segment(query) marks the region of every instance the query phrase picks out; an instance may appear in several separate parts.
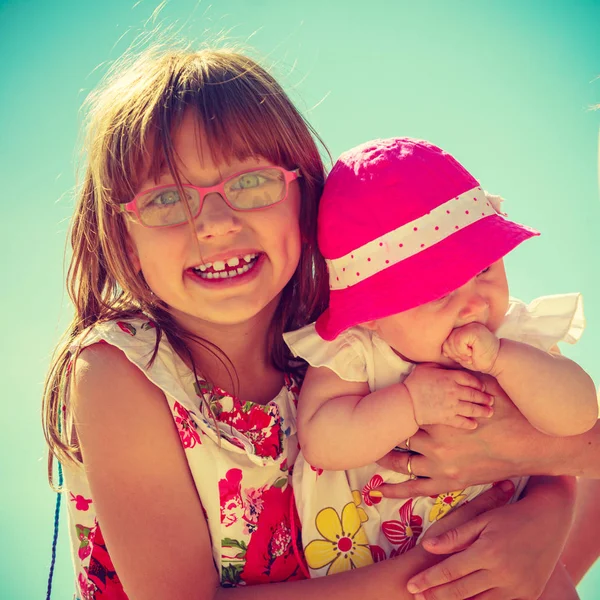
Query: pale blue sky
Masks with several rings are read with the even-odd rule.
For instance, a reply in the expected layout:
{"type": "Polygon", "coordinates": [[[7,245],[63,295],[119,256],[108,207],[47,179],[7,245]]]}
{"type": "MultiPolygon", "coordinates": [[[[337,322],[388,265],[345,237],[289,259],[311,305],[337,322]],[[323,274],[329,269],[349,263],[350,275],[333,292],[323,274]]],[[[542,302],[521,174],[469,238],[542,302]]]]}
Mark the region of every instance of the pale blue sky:
{"type": "MultiPolygon", "coordinates": [[[[51,351],[71,313],[63,291],[63,257],[77,161],[79,107],[108,65],[144,31],[172,27],[194,43],[224,38],[245,44],[272,69],[325,140],[334,157],[347,148],[372,138],[406,135],[429,139],[453,153],[492,192],[504,195],[509,216],[539,229],[543,235],[519,248],[507,260],[511,292],[527,301],[542,294],[583,291],[589,327],[578,347],[563,349],[600,381],[600,367],[596,349],[600,343],[600,286],[597,243],[600,220],[598,189],[598,137],[600,114],[589,109],[600,101],[600,3],[594,0],[530,1],[513,0],[347,1],[215,0],[210,4],[191,0],[173,0],[152,20],[157,2],[124,0],[84,1],[0,0],[0,157],[0,174],[5,192],[0,221],[3,293],[0,297],[3,336],[1,355],[3,411],[0,449],[3,490],[0,507],[0,598],[43,598],[50,552],[54,499],[45,482],[45,450],[39,422],[41,388],[51,351]]],[[[71,565],[63,528],[53,597],[66,599],[72,592],[71,565]]],[[[581,587],[582,598],[592,600],[600,584],[598,565],[581,587]]]]}

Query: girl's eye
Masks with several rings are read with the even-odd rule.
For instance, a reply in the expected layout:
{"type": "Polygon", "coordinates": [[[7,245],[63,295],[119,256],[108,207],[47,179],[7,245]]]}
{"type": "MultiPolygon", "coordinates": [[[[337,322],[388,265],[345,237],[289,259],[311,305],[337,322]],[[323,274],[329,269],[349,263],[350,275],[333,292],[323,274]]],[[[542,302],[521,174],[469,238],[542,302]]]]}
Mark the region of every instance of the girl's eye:
{"type": "Polygon", "coordinates": [[[267,181],[265,177],[257,173],[248,173],[241,176],[232,184],[231,189],[234,190],[242,190],[255,188],[261,185],[267,181]]]}
{"type": "Polygon", "coordinates": [[[149,204],[156,206],[171,206],[180,202],[180,196],[179,191],[175,188],[174,188],[161,191],[154,196],[149,204]]]}
{"type": "Polygon", "coordinates": [[[488,267],[481,271],[477,276],[482,275],[490,271],[491,267],[492,266],[488,266],[488,267]]]}

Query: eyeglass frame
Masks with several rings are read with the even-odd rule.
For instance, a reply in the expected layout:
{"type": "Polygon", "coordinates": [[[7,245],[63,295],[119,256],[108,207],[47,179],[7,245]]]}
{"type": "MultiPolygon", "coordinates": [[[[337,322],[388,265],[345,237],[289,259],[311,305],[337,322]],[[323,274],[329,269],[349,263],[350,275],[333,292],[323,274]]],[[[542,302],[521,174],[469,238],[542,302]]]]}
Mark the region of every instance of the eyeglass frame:
{"type": "MultiPolygon", "coordinates": [[[[180,187],[184,189],[189,188],[196,190],[200,195],[199,206],[196,214],[192,214],[192,219],[196,219],[201,213],[206,196],[211,193],[218,193],[228,207],[237,212],[249,212],[267,209],[282,202],[287,198],[289,191],[289,184],[303,176],[300,168],[289,170],[279,166],[270,165],[262,168],[260,167],[241,171],[226,178],[219,183],[212,186],[197,186],[190,184],[184,184],[180,187]],[[285,192],[281,199],[276,202],[264,206],[242,209],[233,206],[227,198],[225,191],[225,184],[231,180],[246,174],[268,169],[276,169],[284,174],[285,192]]],[[[141,197],[157,190],[178,187],[171,184],[159,185],[136,194],[132,200],[126,203],[119,203],[119,208],[120,212],[126,212],[135,214],[138,223],[142,226],[148,228],[161,228],[161,229],[183,225],[186,221],[168,225],[148,225],[142,222],[137,204],[137,200],[141,197]]]]}

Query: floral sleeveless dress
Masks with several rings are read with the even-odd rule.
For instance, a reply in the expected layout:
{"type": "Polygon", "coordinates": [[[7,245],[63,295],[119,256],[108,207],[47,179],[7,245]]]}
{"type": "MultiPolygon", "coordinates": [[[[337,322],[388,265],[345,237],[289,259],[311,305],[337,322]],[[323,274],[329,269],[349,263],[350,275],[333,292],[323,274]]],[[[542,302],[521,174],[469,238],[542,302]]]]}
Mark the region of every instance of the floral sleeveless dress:
{"type": "MultiPolygon", "coordinates": [[[[73,347],[84,347],[101,341],[119,347],[131,362],[136,365],[164,392],[206,515],[211,536],[213,556],[222,586],[227,587],[303,579],[306,571],[296,549],[300,547],[299,530],[289,476],[298,451],[295,419],[298,387],[288,375],[285,379],[285,385],[276,398],[264,406],[243,401],[201,381],[200,386],[163,335],[155,362],[148,369],[147,364],[155,345],[155,325],[145,317],[98,324],[73,347]],[[215,418],[210,415],[201,398],[209,401],[215,418]]],[[[126,599],[127,595],[115,570],[96,515],[94,500],[83,468],[69,464],[63,465],[65,482],[64,490],[68,511],[68,524],[76,577],[76,600],[126,599]]],[[[63,423],[68,432],[73,423],[63,423]]]]}

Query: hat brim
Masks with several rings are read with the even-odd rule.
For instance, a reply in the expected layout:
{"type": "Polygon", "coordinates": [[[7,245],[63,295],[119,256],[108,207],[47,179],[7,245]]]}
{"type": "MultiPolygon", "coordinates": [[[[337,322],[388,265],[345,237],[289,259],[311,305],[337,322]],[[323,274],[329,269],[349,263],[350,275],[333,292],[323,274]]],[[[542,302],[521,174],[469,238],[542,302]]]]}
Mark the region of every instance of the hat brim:
{"type": "Polygon", "coordinates": [[[425,250],[381,271],[353,286],[343,289],[330,291],[329,307],[316,321],[316,332],[325,340],[333,340],[342,332],[357,325],[396,314],[435,300],[459,288],[490,265],[502,258],[522,242],[540,234],[536,230],[507,220],[499,215],[491,215],[455,233],[425,250]]]}

